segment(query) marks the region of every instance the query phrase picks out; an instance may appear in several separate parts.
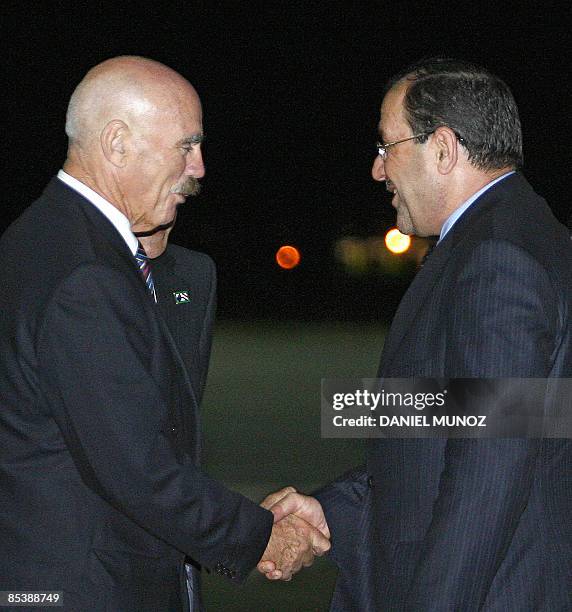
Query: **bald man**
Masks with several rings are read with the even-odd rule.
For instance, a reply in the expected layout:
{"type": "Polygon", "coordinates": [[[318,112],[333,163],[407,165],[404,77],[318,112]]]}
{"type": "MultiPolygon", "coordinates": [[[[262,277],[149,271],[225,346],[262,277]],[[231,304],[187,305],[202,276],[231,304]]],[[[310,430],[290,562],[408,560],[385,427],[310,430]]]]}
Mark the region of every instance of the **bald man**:
{"type": "MultiPolygon", "coordinates": [[[[262,557],[273,559],[287,577],[329,547],[329,541],[316,529],[294,516],[273,525],[273,514],[208,477],[199,467],[200,428],[196,388],[156,302],[160,297],[134,232],[150,232],[173,222],[177,207],[198,191],[204,168],[200,146],[203,138],[201,105],[195,90],[183,77],[165,66],[144,58],[122,57],[106,61],[91,70],[73,93],[67,114],[68,155],[63,168],[42,194],[1,237],[0,354],[0,590],[13,593],[11,601],[35,601],[26,598],[31,591],[58,591],[66,611],[149,612],[188,610],[184,558],[240,583],[262,557]]],[[[193,610],[200,606],[196,595],[189,601],[193,610]]]]}

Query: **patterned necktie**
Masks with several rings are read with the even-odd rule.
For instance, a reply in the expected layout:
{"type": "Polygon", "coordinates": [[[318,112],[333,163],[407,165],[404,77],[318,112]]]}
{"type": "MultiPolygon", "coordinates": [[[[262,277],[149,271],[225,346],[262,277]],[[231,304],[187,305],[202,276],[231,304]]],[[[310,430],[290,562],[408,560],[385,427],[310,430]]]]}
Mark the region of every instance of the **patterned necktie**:
{"type": "Polygon", "coordinates": [[[154,283],[151,272],[151,266],[147,255],[141,243],[138,241],[138,248],[135,255],[139,268],[141,274],[149,292],[152,295],[155,302],[157,301],[154,283]]]}

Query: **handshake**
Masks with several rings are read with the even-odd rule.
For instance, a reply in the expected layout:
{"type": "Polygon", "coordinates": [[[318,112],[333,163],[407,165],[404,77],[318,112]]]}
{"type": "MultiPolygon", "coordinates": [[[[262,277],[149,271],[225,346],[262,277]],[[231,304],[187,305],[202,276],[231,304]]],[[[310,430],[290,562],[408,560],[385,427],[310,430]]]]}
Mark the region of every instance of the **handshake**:
{"type": "Polygon", "coordinates": [[[260,505],[274,514],[274,523],[268,545],[257,567],[270,580],[282,580],[289,581],[300,569],[312,565],[315,556],[321,556],[330,549],[330,532],[320,503],[314,498],[300,494],[292,487],[287,487],[267,496],[260,505]]]}

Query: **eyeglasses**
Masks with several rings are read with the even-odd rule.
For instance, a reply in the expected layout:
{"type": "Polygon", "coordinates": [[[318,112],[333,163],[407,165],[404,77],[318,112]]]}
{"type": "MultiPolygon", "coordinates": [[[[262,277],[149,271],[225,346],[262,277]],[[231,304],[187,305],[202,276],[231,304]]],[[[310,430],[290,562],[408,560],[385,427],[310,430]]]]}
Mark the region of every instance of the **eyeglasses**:
{"type": "MultiPolygon", "coordinates": [[[[395,145],[412,140],[431,135],[435,131],[436,127],[435,129],[418,134],[410,137],[387,143],[376,142],[376,148],[379,156],[385,161],[387,158],[387,149],[395,145]]],[[[453,130],[458,141],[460,143],[464,145],[465,141],[455,130],[453,130]]]]}
{"type": "Polygon", "coordinates": [[[433,132],[424,132],[410,137],[387,143],[376,142],[376,146],[378,154],[383,160],[387,160],[387,149],[398,144],[412,140],[422,137],[427,136],[433,132]]]}

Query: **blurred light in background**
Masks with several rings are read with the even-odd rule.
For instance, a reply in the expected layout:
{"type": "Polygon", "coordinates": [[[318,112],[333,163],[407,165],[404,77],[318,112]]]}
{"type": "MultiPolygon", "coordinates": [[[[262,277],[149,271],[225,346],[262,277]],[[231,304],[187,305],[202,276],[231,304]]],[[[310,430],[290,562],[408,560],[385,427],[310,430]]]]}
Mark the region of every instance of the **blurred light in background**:
{"type": "Polygon", "coordinates": [[[408,250],[411,244],[411,240],[410,236],[403,234],[396,228],[392,228],[386,233],[385,238],[385,245],[392,253],[397,254],[401,254],[408,250]]]}
{"type": "Polygon", "coordinates": [[[299,264],[300,260],[300,254],[297,248],[288,245],[284,245],[279,248],[276,254],[276,261],[279,266],[284,269],[291,269],[295,267],[299,264]]]}
{"type": "Polygon", "coordinates": [[[336,243],[335,252],[335,257],[349,273],[366,273],[368,265],[368,255],[364,241],[354,237],[346,237],[341,239],[336,243]]]}
{"type": "Polygon", "coordinates": [[[420,263],[430,244],[430,240],[401,234],[397,228],[392,228],[383,235],[365,237],[345,236],[340,238],[335,242],[334,255],[336,260],[346,274],[354,277],[374,274],[397,277],[403,277],[412,275],[420,263]]]}

